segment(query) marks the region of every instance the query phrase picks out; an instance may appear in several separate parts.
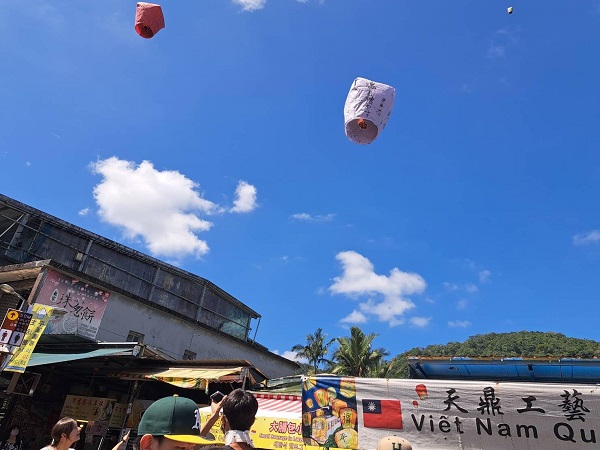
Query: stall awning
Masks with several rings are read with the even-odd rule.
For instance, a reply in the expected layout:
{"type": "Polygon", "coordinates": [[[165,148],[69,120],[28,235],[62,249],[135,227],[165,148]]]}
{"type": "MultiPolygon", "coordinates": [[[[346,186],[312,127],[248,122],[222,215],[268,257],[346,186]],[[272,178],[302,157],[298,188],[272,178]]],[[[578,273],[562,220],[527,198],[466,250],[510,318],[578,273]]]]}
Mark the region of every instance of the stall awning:
{"type": "Polygon", "coordinates": [[[277,417],[301,417],[302,411],[302,404],[300,396],[290,395],[275,395],[254,393],[259,405],[258,416],[277,417]]]}
{"type": "Polygon", "coordinates": [[[33,353],[30,358],[27,367],[37,366],[49,364],[53,364],[83,359],[106,356],[112,355],[113,356],[132,356],[133,348],[104,348],[86,352],[76,353],[33,353]]]}
{"type": "Polygon", "coordinates": [[[162,368],[150,371],[142,371],[138,372],[134,371],[123,373],[115,373],[114,376],[127,380],[155,380],[165,382],[182,388],[195,389],[206,389],[206,383],[215,382],[243,382],[245,377],[251,376],[248,367],[221,367],[217,368],[195,367],[177,367],[173,368],[162,368]]]}
{"type": "MultiPolygon", "coordinates": [[[[300,419],[302,415],[302,397],[293,395],[277,395],[252,392],[257,399],[259,407],[256,416],[258,418],[296,419],[300,419]]],[[[201,412],[209,414],[211,411],[211,406],[199,408],[201,412]]]]}
{"type": "Polygon", "coordinates": [[[240,377],[243,369],[241,366],[236,368],[172,368],[153,374],[145,375],[145,378],[161,381],[183,388],[200,389],[204,389],[207,382],[214,381],[241,381],[240,377]]]}

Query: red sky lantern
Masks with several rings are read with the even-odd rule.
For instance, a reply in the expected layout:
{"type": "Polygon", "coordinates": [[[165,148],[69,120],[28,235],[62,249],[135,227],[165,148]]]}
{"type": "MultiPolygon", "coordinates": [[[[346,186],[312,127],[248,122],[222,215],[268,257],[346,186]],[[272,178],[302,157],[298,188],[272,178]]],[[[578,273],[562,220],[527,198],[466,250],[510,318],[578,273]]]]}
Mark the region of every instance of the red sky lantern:
{"type": "Polygon", "coordinates": [[[151,38],[163,28],[165,27],[164,16],[160,5],[150,3],[138,2],[136,8],[135,30],[140,36],[147,39],[151,38]]]}

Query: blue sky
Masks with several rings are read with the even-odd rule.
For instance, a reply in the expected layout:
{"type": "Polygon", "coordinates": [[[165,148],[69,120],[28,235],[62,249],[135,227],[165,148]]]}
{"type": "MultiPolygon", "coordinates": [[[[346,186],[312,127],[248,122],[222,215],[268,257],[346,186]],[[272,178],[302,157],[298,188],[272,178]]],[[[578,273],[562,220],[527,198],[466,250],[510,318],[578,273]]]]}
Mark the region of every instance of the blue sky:
{"type": "Polygon", "coordinates": [[[283,355],[319,326],[331,337],[347,335],[353,323],[381,335],[375,342],[395,355],[412,347],[463,340],[474,334],[525,330],[562,332],[568,336],[600,340],[598,328],[600,251],[600,89],[600,0],[536,1],[266,0],[164,1],[165,28],[149,41],[134,32],[135,1],[2,0],[0,19],[0,125],[1,192],[55,216],[169,262],[212,281],[263,315],[256,340],[283,355]],[[385,131],[370,145],[354,145],[344,134],[343,106],[352,82],[358,76],[396,87],[396,103],[385,131]]]}

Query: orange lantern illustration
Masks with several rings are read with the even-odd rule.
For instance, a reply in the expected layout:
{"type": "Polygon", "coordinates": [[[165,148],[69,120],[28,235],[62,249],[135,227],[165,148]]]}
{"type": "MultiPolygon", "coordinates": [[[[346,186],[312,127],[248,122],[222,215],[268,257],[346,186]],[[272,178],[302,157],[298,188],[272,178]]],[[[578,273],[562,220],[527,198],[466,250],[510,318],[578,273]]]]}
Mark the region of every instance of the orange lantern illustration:
{"type": "Polygon", "coordinates": [[[140,36],[147,39],[151,38],[163,28],[165,28],[164,16],[160,5],[151,3],[139,2],[136,7],[135,30],[140,36]]]}
{"type": "Polygon", "coordinates": [[[344,428],[344,429],[337,431],[334,436],[335,443],[337,448],[355,449],[359,448],[358,441],[358,435],[357,431],[351,428],[344,428]]]}
{"type": "Polygon", "coordinates": [[[311,409],[315,406],[314,405],[313,399],[309,398],[305,401],[306,406],[310,409],[311,409]]]}
{"type": "Polygon", "coordinates": [[[356,393],[355,383],[353,379],[346,378],[341,380],[340,385],[340,394],[347,398],[347,399],[351,399],[355,397],[356,393]]]}
{"type": "Polygon", "coordinates": [[[424,384],[420,384],[415,387],[415,389],[417,394],[421,400],[427,399],[429,397],[428,394],[426,386],[424,384]]]}
{"type": "Polygon", "coordinates": [[[329,400],[327,391],[324,389],[319,389],[315,390],[313,395],[317,403],[320,407],[324,407],[328,405],[329,400]]]}
{"type": "Polygon", "coordinates": [[[333,387],[329,387],[327,390],[328,396],[328,400],[330,405],[332,405],[334,400],[337,398],[337,392],[335,388],[333,387]]]}
{"type": "Polygon", "coordinates": [[[312,436],[316,441],[320,443],[324,443],[327,437],[327,420],[323,417],[315,417],[312,422],[312,436]]]}
{"type": "Polygon", "coordinates": [[[339,399],[335,399],[332,403],[332,411],[335,416],[339,415],[341,409],[344,408],[348,406],[347,402],[344,401],[339,399]]]}
{"type": "Polygon", "coordinates": [[[316,381],[314,378],[306,377],[303,381],[303,387],[306,391],[310,390],[316,386],[316,381]]]}
{"type": "Polygon", "coordinates": [[[357,412],[352,408],[346,407],[339,410],[339,417],[343,428],[355,428],[357,420],[357,412]]]}
{"type": "Polygon", "coordinates": [[[302,414],[303,424],[305,426],[310,426],[312,422],[312,416],[310,412],[306,412],[302,414]]]}

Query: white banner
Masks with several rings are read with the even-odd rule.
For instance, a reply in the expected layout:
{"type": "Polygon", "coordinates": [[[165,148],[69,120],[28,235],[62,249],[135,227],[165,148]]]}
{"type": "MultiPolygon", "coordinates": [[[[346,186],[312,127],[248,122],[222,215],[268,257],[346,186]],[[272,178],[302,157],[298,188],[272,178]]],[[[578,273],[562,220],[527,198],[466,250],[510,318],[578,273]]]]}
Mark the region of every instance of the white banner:
{"type": "Polygon", "coordinates": [[[350,448],[363,450],[374,449],[382,438],[398,435],[410,442],[413,450],[507,450],[529,450],[600,449],[600,387],[595,385],[478,382],[400,379],[391,380],[338,377],[305,378],[303,385],[303,437],[306,444],[324,447],[350,448]]]}

